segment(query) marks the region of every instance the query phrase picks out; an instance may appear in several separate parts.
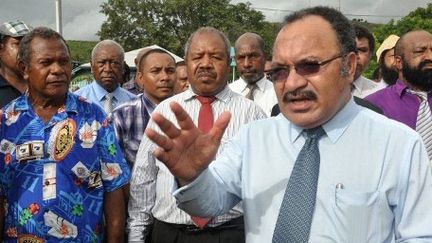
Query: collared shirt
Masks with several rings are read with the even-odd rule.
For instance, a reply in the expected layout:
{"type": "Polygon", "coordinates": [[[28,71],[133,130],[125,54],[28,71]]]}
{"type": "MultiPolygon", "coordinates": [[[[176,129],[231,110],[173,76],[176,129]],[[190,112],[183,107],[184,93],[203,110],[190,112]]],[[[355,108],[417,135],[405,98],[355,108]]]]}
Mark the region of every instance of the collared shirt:
{"type": "MultiPolygon", "coordinates": [[[[142,139],[133,169],[130,190],[129,212],[128,227],[130,229],[129,236],[129,242],[143,242],[145,235],[149,232],[149,227],[153,221],[153,217],[161,221],[178,224],[185,224],[192,225],[193,223],[190,216],[178,208],[174,199],[171,193],[174,183],[174,178],[162,162],[155,159],[152,152],[157,147],[145,135],[142,139]]],[[[239,129],[242,125],[254,120],[265,118],[265,115],[261,108],[251,101],[232,91],[226,86],[221,92],[216,95],[216,99],[212,104],[212,108],[215,120],[223,111],[230,111],[232,114],[231,120],[224,134],[219,151],[222,151],[224,146],[227,142],[239,129]]],[[[179,103],[188,113],[191,117],[194,123],[197,124],[199,112],[201,105],[191,88],[183,92],[165,100],[158,105],[154,111],[161,114],[176,124],[176,119],[169,106],[170,102],[175,101],[179,103]]],[[[216,226],[242,215],[242,209],[239,207],[235,207],[227,214],[212,219],[209,226],[216,226]]],[[[152,120],[148,123],[148,127],[158,130],[157,126],[152,120]]]]}
{"type": "Polygon", "coordinates": [[[121,87],[128,91],[136,95],[138,95],[142,93],[142,92],[136,82],[135,76],[129,80],[130,81],[124,83],[121,87]]]}
{"type": "MultiPolygon", "coordinates": [[[[382,109],[384,115],[390,118],[403,123],[415,130],[416,129],[417,115],[420,105],[420,101],[416,95],[409,92],[407,92],[408,86],[402,81],[398,79],[395,84],[390,86],[375,93],[365,98],[367,100],[382,109]]],[[[429,107],[432,107],[432,97],[429,93],[428,98],[429,107]]]]}
{"type": "Polygon", "coordinates": [[[0,108],[1,108],[13,100],[17,98],[21,95],[21,92],[17,89],[8,83],[8,82],[1,74],[0,77],[0,108]]]}
{"type": "Polygon", "coordinates": [[[130,172],[116,140],[112,126],[106,121],[104,113],[100,108],[81,99],[72,93],[68,93],[65,106],[61,107],[47,124],[36,115],[29,102],[27,95],[23,95],[5,107],[1,113],[0,128],[0,197],[5,197],[8,205],[5,218],[4,235],[5,242],[19,242],[44,240],[50,242],[59,242],[65,239],[75,242],[101,242],[103,238],[103,211],[104,193],[113,191],[128,183],[130,172]]]}
{"type": "MultiPolygon", "coordinates": [[[[264,111],[268,118],[271,114],[271,111],[274,105],[278,102],[274,88],[272,83],[265,76],[256,83],[258,87],[254,92],[254,100],[264,111]]],[[[228,85],[233,91],[243,95],[244,97],[250,91],[247,87],[247,82],[240,78],[239,79],[228,85]]]]}
{"type": "MultiPolygon", "coordinates": [[[[98,105],[103,109],[105,101],[105,95],[109,93],[101,86],[95,81],[85,86],[74,92],[76,94],[82,96],[88,100],[98,105]]],[[[113,109],[114,109],[121,104],[131,100],[137,96],[119,86],[113,91],[113,109]]]]}
{"type": "Polygon", "coordinates": [[[136,98],[121,105],[111,112],[110,119],[114,127],[116,135],[123,152],[125,155],[126,160],[131,168],[135,162],[135,158],[146,127],[150,119],[150,114],[154,111],[155,106],[145,95],[141,94],[136,97],[136,98]]]}
{"type": "MultiPolygon", "coordinates": [[[[367,109],[357,106],[352,100],[323,126],[326,133],[319,141],[320,159],[320,171],[317,190],[317,195],[309,242],[432,242],[432,211],[430,205],[432,198],[432,185],[431,170],[425,148],[419,135],[405,126],[367,109]],[[415,237],[418,241],[409,241],[415,237]]],[[[216,215],[224,212],[239,200],[243,199],[245,219],[246,242],[251,243],[271,242],[284,193],[297,156],[305,142],[301,127],[296,126],[281,115],[251,123],[239,132],[216,160],[192,183],[174,192],[180,208],[197,215],[216,215]]]]}
{"type": "Polygon", "coordinates": [[[360,77],[356,79],[353,83],[353,86],[352,95],[356,96],[360,98],[363,98],[383,88],[383,87],[378,85],[378,83],[364,77],[365,76],[360,76],[360,77]]]}

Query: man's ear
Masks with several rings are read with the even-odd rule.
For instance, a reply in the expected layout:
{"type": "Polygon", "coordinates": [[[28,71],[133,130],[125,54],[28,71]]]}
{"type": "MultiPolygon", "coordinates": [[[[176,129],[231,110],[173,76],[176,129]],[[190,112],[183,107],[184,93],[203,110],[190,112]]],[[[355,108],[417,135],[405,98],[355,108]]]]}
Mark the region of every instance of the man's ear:
{"type": "Polygon", "coordinates": [[[18,64],[17,64],[19,72],[20,72],[24,79],[24,80],[28,80],[29,75],[28,74],[28,65],[27,65],[22,61],[18,61],[18,64]]]}
{"type": "Polygon", "coordinates": [[[401,71],[403,69],[403,65],[402,58],[401,56],[395,55],[394,58],[394,67],[395,67],[397,71],[401,71]]]}
{"type": "Polygon", "coordinates": [[[357,65],[357,54],[354,52],[349,52],[346,57],[347,73],[346,73],[349,78],[350,78],[351,82],[353,82],[353,80],[357,65]]]}

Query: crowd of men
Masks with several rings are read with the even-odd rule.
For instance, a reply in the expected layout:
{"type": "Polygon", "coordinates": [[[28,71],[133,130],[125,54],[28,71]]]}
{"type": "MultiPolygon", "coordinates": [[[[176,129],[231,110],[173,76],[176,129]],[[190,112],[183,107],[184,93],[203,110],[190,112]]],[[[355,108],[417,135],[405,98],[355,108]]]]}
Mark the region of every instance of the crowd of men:
{"type": "Polygon", "coordinates": [[[379,78],[371,80],[361,75],[367,68],[375,50],[375,38],[365,27],[354,25],[337,10],[325,7],[311,7],[287,15],[274,43],[267,43],[255,32],[242,33],[234,44],[239,79],[230,83],[230,42],[224,33],[212,27],[202,27],[191,34],[184,48],[184,60],[179,62],[168,52],[159,48],[142,48],[135,59],[137,72],[131,80],[124,80],[124,49],[114,40],[103,40],[96,44],[91,53],[92,82],[74,92],[70,92],[71,64],[69,48],[61,35],[46,27],[31,28],[21,21],[9,22],[0,25],[0,204],[0,239],[4,242],[147,242],[159,243],[204,242],[256,243],[267,242],[432,242],[432,211],[428,208],[432,197],[431,161],[432,157],[432,34],[424,30],[412,30],[400,36],[390,35],[376,51],[379,78]],[[272,61],[268,62],[265,45],[273,45],[272,61]]]}

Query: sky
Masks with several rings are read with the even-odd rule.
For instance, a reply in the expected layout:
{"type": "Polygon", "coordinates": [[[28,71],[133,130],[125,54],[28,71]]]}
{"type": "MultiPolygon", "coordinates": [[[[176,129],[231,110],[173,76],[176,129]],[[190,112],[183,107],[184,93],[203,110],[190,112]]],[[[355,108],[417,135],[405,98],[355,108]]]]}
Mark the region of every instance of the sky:
{"type": "MultiPolygon", "coordinates": [[[[429,0],[325,0],[249,0],[253,8],[262,12],[268,21],[281,21],[283,17],[293,11],[311,6],[322,5],[333,7],[340,10],[349,18],[361,18],[373,23],[386,23],[392,19],[397,20],[419,7],[426,7],[429,0]]],[[[97,33],[106,17],[99,12],[101,3],[106,2],[106,0],[62,0],[62,10],[63,36],[68,40],[99,40],[97,33]]],[[[0,0],[0,23],[19,19],[34,27],[39,26],[45,26],[56,29],[56,23],[55,0],[0,0]]],[[[247,1],[231,0],[232,4],[247,1]]]]}

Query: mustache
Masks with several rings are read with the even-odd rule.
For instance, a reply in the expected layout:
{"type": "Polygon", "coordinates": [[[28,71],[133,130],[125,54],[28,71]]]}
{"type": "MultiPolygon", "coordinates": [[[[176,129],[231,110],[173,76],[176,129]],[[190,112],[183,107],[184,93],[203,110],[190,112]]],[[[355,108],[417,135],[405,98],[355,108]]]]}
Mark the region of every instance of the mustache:
{"type": "Polygon", "coordinates": [[[317,95],[312,91],[308,90],[303,90],[299,91],[298,90],[294,91],[288,92],[283,95],[283,102],[287,103],[292,102],[296,100],[303,99],[311,100],[315,100],[317,99],[317,95]]]}
{"type": "Polygon", "coordinates": [[[204,69],[200,70],[198,70],[197,75],[197,77],[209,76],[215,78],[216,76],[216,74],[210,70],[204,69]]]}
{"type": "Polygon", "coordinates": [[[431,64],[432,64],[432,61],[428,60],[427,60],[420,62],[419,66],[419,70],[422,70],[426,65],[431,64]]]}
{"type": "Polygon", "coordinates": [[[248,69],[245,69],[240,72],[242,73],[246,73],[247,72],[251,73],[255,73],[258,71],[256,69],[252,68],[248,69]]]}
{"type": "Polygon", "coordinates": [[[170,84],[166,84],[164,85],[157,85],[156,88],[172,88],[175,86],[170,84]]]}

